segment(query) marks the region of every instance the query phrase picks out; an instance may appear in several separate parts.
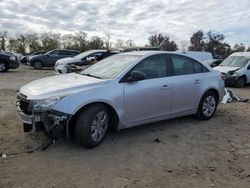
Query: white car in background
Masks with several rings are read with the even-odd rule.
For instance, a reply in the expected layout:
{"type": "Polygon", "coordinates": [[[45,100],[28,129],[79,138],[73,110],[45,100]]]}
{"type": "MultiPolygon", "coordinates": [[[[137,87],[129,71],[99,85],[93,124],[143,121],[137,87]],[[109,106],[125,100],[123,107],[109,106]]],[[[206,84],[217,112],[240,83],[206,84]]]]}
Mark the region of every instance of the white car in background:
{"type": "Polygon", "coordinates": [[[114,51],[99,49],[95,50],[89,50],[81,53],[73,57],[65,58],[56,61],[55,66],[55,72],[58,74],[64,74],[72,72],[80,71],[88,67],[89,65],[101,60],[112,55],[119,53],[118,51],[114,51]]]}
{"type": "Polygon", "coordinates": [[[243,87],[246,85],[244,84],[250,83],[250,52],[237,52],[232,54],[227,58],[218,66],[214,68],[214,69],[219,71],[225,75],[225,84],[228,85],[233,85],[237,87],[243,87]]]}

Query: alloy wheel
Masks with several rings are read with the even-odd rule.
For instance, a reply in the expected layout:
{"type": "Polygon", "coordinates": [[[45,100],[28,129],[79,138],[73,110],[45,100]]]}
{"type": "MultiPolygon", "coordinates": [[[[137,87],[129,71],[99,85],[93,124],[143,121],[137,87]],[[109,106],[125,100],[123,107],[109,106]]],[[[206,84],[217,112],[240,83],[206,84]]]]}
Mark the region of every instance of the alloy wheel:
{"type": "Polygon", "coordinates": [[[107,112],[103,111],[101,111],[97,113],[92,122],[91,131],[91,138],[94,140],[92,141],[98,142],[103,138],[107,130],[108,124],[108,116],[107,112]]]}
{"type": "Polygon", "coordinates": [[[212,115],[214,112],[216,108],[216,101],[214,97],[210,95],[206,97],[203,104],[203,107],[202,107],[204,115],[208,117],[212,115]]]}

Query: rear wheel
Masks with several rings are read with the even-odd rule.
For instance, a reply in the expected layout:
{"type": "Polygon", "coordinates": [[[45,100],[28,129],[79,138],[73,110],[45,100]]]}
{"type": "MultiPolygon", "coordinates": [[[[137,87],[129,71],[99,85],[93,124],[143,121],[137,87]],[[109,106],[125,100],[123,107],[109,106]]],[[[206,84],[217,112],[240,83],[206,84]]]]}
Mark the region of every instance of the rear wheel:
{"type": "Polygon", "coordinates": [[[8,67],[6,63],[4,62],[0,62],[0,72],[4,72],[8,71],[8,67]]]}
{"type": "Polygon", "coordinates": [[[207,91],[203,96],[201,99],[197,113],[197,115],[200,119],[204,120],[208,120],[215,114],[217,107],[218,100],[216,95],[215,93],[211,91],[207,91]]]}
{"type": "Polygon", "coordinates": [[[42,69],[43,65],[42,62],[38,61],[35,61],[33,64],[34,69],[42,69]]]}
{"type": "Polygon", "coordinates": [[[236,87],[241,88],[245,86],[246,82],[245,78],[241,76],[240,78],[239,76],[236,82],[236,87]]]}
{"type": "Polygon", "coordinates": [[[88,107],[81,112],[80,113],[77,119],[76,124],[75,133],[76,141],[82,145],[86,147],[92,148],[97,146],[102,143],[105,137],[109,123],[109,112],[105,105],[97,104],[98,105],[93,105],[88,107]]]}

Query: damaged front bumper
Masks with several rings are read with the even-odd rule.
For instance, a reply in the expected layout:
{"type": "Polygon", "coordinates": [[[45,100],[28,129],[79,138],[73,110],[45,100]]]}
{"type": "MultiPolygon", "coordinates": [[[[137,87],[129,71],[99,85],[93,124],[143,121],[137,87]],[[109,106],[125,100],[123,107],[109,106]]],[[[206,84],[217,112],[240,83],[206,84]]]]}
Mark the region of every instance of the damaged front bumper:
{"type": "Polygon", "coordinates": [[[228,86],[233,86],[237,84],[238,78],[241,76],[225,76],[225,85],[228,86]]]}
{"type": "Polygon", "coordinates": [[[58,135],[65,131],[66,131],[67,138],[69,135],[67,129],[68,131],[68,124],[71,117],[71,115],[63,113],[56,111],[48,111],[40,112],[38,113],[33,111],[33,110],[28,112],[20,108],[22,106],[17,104],[17,115],[19,119],[23,122],[23,128],[24,132],[37,131],[43,131],[46,135],[50,136],[53,135],[53,137],[58,137],[58,135]]]}

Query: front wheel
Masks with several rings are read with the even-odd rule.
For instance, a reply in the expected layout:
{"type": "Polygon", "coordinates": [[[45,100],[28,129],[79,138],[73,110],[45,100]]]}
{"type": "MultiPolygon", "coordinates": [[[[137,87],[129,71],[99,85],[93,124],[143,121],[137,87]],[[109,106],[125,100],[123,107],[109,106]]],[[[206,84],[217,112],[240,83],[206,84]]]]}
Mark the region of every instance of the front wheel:
{"type": "Polygon", "coordinates": [[[4,72],[8,71],[8,67],[4,62],[0,62],[0,72],[4,72]]]}
{"type": "Polygon", "coordinates": [[[217,107],[218,100],[217,97],[214,92],[208,91],[202,96],[197,112],[197,116],[201,119],[204,120],[208,120],[215,114],[217,107]]]}
{"type": "Polygon", "coordinates": [[[109,112],[105,105],[98,104],[96,105],[90,106],[83,110],[79,115],[76,122],[75,135],[76,141],[82,145],[86,147],[92,148],[97,146],[102,143],[105,137],[109,123],[109,112]]]}
{"type": "Polygon", "coordinates": [[[43,65],[42,62],[38,61],[35,61],[33,65],[34,69],[42,69],[43,65]]]}

